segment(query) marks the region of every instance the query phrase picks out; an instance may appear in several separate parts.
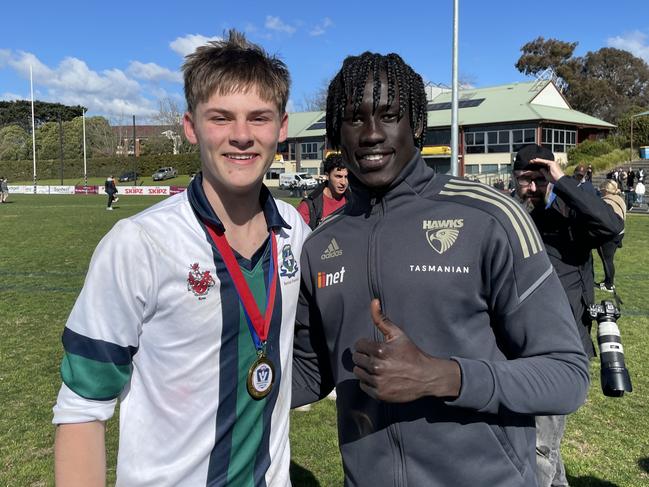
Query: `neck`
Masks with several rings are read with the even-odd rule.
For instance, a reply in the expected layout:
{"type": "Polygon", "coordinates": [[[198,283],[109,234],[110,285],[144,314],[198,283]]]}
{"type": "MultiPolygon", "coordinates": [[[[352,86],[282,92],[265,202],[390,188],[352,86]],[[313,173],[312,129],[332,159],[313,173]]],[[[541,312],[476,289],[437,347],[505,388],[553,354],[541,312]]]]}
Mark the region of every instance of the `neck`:
{"type": "Polygon", "coordinates": [[[224,227],[229,245],[243,257],[250,259],[268,237],[268,231],[266,221],[259,200],[261,183],[248,191],[237,193],[220,191],[203,178],[203,188],[206,196],[212,208],[224,227]]]}
{"type": "Polygon", "coordinates": [[[331,188],[327,185],[324,189],[323,191],[324,195],[328,197],[336,200],[340,200],[344,195],[345,194],[338,194],[330,189],[331,188]]]}

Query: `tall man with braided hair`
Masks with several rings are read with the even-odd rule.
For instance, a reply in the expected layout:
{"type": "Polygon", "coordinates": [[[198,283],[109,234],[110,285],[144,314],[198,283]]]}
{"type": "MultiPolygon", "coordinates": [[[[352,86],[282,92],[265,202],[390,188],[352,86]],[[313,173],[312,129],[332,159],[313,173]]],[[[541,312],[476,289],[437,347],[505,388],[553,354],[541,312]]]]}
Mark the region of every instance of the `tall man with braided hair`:
{"type": "Polygon", "coordinates": [[[572,412],[582,404],[589,383],[587,363],[566,298],[531,220],[514,200],[484,185],[434,173],[422,160],[420,151],[426,128],[426,98],[421,77],[396,54],[381,55],[368,52],[347,58],[329,86],[327,105],[327,135],[334,147],[339,147],[351,174],[352,195],[341,215],[322,224],[305,242],[302,255],[302,284],[297,316],[293,374],[293,407],[317,401],[336,386],[339,435],[346,485],[369,486],[536,486],[534,415],[572,412]],[[340,250],[334,258],[322,258],[334,238],[340,250]]]}

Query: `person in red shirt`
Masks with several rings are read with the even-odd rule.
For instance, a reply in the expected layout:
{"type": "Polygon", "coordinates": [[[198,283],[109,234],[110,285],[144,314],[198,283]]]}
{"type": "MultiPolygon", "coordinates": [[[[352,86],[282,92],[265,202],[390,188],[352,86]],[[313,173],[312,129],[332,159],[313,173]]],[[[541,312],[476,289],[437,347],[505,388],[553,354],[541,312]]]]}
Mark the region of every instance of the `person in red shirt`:
{"type": "Polygon", "coordinates": [[[314,229],[327,217],[344,206],[349,195],[348,169],[344,165],[341,154],[335,153],[327,156],[323,164],[326,181],[310,193],[307,197],[302,200],[297,209],[307,225],[314,229]]]}

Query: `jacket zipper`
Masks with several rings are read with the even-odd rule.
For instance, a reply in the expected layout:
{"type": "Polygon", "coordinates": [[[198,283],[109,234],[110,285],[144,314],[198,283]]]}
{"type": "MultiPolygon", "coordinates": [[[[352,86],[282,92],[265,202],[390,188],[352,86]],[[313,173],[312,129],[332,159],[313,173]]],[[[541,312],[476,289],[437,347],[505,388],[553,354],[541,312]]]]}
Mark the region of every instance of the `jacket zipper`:
{"type": "MultiPolygon", "coordinates": [[[[378,228],[387,212],[387,206],[383,197],[379,202],[377,197],[373,196],[370,201],[372,208],[380,202],[380,210],[378,214],[376,223],[372,226],[368,244],[368,276],[370,292],[372,298],[378,298],[381,302],[382,310],[386,309],[382,293],[381,293],[378,280],[378,267],[379,263],[376,254],[376,244],[378,228]]],[[[387,428],[388,440],[396,457],[393,463],[394,469],[394,485],[398,487],[406,485],[404,473],[405,466],[403,459],[403,454],[398,425],[394,423],[392,411],[392,406],[388,403],[383,402],[381,409],[387,420],[388,426],[387,428]]],[[[374,326],[373,336],[376,341],[383,341],[383,336],[374,326]]]]}

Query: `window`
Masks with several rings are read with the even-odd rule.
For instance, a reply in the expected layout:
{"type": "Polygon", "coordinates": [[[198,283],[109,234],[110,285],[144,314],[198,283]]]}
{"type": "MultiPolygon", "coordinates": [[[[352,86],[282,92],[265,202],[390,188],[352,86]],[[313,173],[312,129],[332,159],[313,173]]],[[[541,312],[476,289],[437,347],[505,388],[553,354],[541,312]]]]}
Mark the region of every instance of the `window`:
{"type": "Polygon", "coordinates": [[[301,158],[307,160],[313,160],[322,159],[322,154],[318,147],[319,144],[316,142],[312,142],[308,143],[301,143],[301,158]]]}
{"type": "Polygon", "coordinates": [[[284,169],[270,169],[266,174],[266,179],[271,180],[278,180],[280,175],[284,172],[284,169]]]}
{"type": "Polygon", "coordinates": [[[558,128],[543,128],[542,143],[546,146],[553,152],[566,152],[571,147],[576,145],[576,130],[569,130],[558,128]]]}
{"type": "Polygon", "coordinates": [[[482,164],[481,167],[481,172],[484,173],[497,173],[498,171],[498,164],[482,164]]]}

